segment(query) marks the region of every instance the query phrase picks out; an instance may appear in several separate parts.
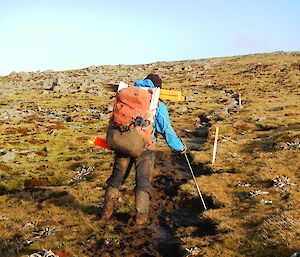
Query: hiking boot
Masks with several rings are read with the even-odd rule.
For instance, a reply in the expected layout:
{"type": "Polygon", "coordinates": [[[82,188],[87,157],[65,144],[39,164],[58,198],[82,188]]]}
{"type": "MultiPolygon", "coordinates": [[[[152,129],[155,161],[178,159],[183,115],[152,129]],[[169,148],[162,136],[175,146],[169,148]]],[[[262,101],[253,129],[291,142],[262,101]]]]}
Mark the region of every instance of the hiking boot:
{"type": "Polygon", "coordinates": [[[137,212],[136,215],[136,225],[139,226],[144,225],[148,223],[148,212],[146,213],[141,213],[137,212]]]}
{"type": "Polygon", "coordinates": [[[148,220],[150,199],[149,193],[148,193],[144,191],[137,191],[135,196],[136,214],[136,225],[142,225],[147,224],[148,220]]]}
{"type": "Polygon", "coordinates": [[[102,217],[101,217],[103,221],[108,221],[111,217],[113,213],[113,208],[114,210],[115,203],[119,195],[119,191],[118,189],[111,186],[108,186],[105,193],[105,200],[103,210],[102,217]]]}

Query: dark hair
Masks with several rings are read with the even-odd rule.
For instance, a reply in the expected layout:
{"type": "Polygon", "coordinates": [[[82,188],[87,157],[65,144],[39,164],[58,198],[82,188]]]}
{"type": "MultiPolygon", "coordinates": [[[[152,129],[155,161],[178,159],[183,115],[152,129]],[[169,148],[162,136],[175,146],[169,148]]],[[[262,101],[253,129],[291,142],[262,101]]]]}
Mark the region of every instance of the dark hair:
{"type": "Polygon", "coordinates": [[[155,87],[157,87],[161,88],[162,86],[162,81],[160,77],[159,76],[159,75],[152,73],[148,75],[145,79],[148,79],[152,81],[155,87]]]}

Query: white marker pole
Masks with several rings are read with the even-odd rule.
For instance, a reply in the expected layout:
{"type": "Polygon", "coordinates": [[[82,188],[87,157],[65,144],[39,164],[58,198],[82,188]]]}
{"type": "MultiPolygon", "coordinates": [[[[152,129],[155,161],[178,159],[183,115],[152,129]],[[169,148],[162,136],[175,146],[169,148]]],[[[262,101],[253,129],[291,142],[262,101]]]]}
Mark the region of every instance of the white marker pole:
{"type": "Polygon", "coordinates": [[[212,165],[216,164],[215,163],[216,157],[217,144],[219,131],[219,127],[216,127],[215,136],[215,138],[213,150],[212,165]]]}
{"type": "Polygon", "coordinates": [[[198,191],[199,196],[202,202],[204,209],[207,210],[207,208],[201,193],[200,189],[198,185],[193,171],[188,158],[186,153],[184,154],[186,159],[191,172],[193,178],[197,189],[198,191]]]}
{"type": "Polygon", "coordinates": [[[243,106],[242,105],[241,92],[239,92],[239,107],[243,106]]]}

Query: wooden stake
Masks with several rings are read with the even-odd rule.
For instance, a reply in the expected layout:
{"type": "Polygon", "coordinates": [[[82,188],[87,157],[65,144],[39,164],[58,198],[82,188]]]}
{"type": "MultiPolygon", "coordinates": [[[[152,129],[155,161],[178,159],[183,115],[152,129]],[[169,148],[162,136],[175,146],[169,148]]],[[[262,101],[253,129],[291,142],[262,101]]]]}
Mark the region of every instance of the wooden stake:
{"type": "Polygon", "coordinates": [[[219,131],[219,127],[216,127],[215,136],[215,138],[213,150],[212,165],[216,164],[215,163],[216,157],[217,144],[219,131]]]}
{"type": "Polygon", "coordinates": [[[241,93],[239,91],[239,107],[243,106],[242,105],[241,93]]]}

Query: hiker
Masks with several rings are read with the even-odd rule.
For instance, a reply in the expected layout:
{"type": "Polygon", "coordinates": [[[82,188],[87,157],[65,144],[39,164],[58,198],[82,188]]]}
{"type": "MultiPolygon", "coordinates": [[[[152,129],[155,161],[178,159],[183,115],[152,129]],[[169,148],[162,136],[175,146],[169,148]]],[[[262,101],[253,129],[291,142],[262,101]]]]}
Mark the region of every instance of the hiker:
{"type": "MultiPolygon", "coordinates": [[[[115,104],[109,127],[107,131],[107,141],[115,151],[115,156],[113,168],[111,176],[107,179],[107,188],[105,193],[104,206],[102,216],[102,220],[107,221],[111,217],[115,203],[118,198],[120,188],[129,174],[132,167],[135,163],[136,173],[135,202],[136,213],[135,218],[137,225],[142,225],[148,222],[151,188],[152,171],[154,167],[155,156],[154,147],[157,137],[157,133],[162,135],[170,148],[181,153],[185,153],[187,149],[181,140],[176,134],[171,125],[166,105],[161,101],[159,101],[154,118],[152,123],[147,120],[139,119],[142,117],[135,117],[135,123],[124,128],[122,124],[116,125],[114,121],[119,117],[123,118],[124,114],[120,116],[117,112],[122,108],[126,108],[124,106],[125,99],[119,106],[115,104]],[[135,141],[142,137],[138,135],[137,130],[144,133],[149,136],[151,142],[142,145],[141,153],[135,153],[135,148],[141,147],[135,141]],[[121,145],[120,151],[115,149],[119,147],[115,144],[127,144],[130,149],[124,151],[121,145]],[[111,140],[114,136],[118,140],[111,140]],[[119,143],[123,140],[125,142],[119,143]],[[126,135],[124,140],[124,135],[126,135]]],[[[133,95],[144,95],[148,97],[149,92],[138,87],[157,88],[161,88],[163,82],[157,74],[150,74],[143,80],[139,80],[134,83],[134,87],[131,86],[129,91],[135,91],[133,95]]],[[[116,104],[120,100],[117,93],[117,97],[116,104]]],[[[148,101],[141,99],[142,104],[148,101]]],[[[127,94],[127,91],[122,92],[127,94]]]]}

